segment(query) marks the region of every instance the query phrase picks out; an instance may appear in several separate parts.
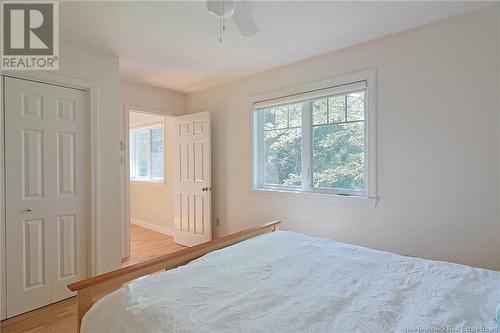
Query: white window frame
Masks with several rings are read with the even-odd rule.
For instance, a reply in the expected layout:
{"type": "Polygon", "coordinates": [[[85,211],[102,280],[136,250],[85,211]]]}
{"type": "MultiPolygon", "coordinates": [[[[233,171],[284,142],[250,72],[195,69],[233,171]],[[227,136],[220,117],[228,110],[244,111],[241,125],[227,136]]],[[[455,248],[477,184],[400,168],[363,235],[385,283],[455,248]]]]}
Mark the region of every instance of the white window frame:
{"type": "Polygon", "coordinates": [[[375,89],[376,75],[375,70],[366,70],[320,81],[312,82],[259,95],[251,98],[250,105],[252,117],[253,149],[253,189],[259,191],[281,192],[322,195],[344,199],[355,199],[369,202],[371,207],[375,207],[377,201],[376,186],[376,116],[375,112],[376,108],[375,89]],[[271,185],[263,183],[263,161],[264,157],[263,122],[263,112],[258,112],[257,107],[268,104],[280,104],[308,99],[313,99],[315,95],[329,96],[336,88],[344,89],[340,87],[364,81],[366,82],[365,99],[365,133],[364,137],[365,155],[364,173],[365,179],[365,191],[342,189],[318,188],[312,187],[312,144],[311,140],[312,120],[311,103],[303,103],[302,134],[302,186],[271,185]],[[303,158],[308,155],[310,159],[303,158]]]}
{"type": "Polygon", "coordinates": [[[149,183],[164,184],[165,182],[165,126],[163,121],[130,128],[129,133],[129,137],[132,132],[136,132],[144,130],[147,130],[148,136],[148,146],[149,146],[147,158],[148,162],[148,173],[146,177],[137,175],[137,162],[135,152],[135,142],[130,142],[129,152],[130,156],[130,162],[133,162],[134,166],[134,171],[130,170],[130,181],[140,183],[149,183]],[[161,177],[152,177],[151,173],[152,171],[152,150],[151,129],[161,128],[163,131],[164,150],[163,153],[163,173],[161,177]],[[133,173],[135,176],[131,177],[133,173]]]}

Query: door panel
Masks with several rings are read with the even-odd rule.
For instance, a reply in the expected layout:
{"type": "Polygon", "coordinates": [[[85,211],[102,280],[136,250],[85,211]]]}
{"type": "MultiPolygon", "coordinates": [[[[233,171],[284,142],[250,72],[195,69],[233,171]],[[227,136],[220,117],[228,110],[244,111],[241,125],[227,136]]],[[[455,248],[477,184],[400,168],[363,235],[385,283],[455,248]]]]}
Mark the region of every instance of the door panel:
{"type": "Polygon", "coordinates": [[[70,214],[68,215],[63,215],[58,217],[58,254],[59,264],[58,275],[59,279],[65,279],[73,277],[77,274],[76,265],[77,260],[76,253],[77,242],[76,240],[77,236],[76,229],[76,214],[70,214]]]}
{"type": "Polygon", "coordinates": [[[26,290],[46,285],[45,270],[49,269],[47,268],[44,261],[46,249],[44,240],[45,236],[45,219],[34,219],[23,221],[23,248],[24,280],[24,289],[26,290]]]}
{"type": "Polygon", "coordinates": [[[34,94],[26,93],[22,93],[22,113],[23,117],[28,116],[39,118],[43,118],[43,96],[34,94]]]}
{"type": "Polygon", "coordinates": [[[65,132],[58,132],[58,163],[57,167],[58,177],[57,176],[58,184],[58,195],[68,195],[75,194],[75,185],[76,181],[75,176],[75,133],[65,132]]]}
{"type": "Polygon", "coordinates": [[[179,219],[180,231],[184,231],[189,232],[190,230],[190,216],[189,205],[190,207],[189,200],[189,194],[187,193],[179,193],[180,202],[179,203],[179,219]]]}
{"type": "Polygon", "coordinates": [[[189,169],[190,151],[190,147],[189,143],[182,142],[180,143],[179,144],[179,158],[178,156],[180,163],[180,173],[179,178],[181,182],[183,182],[188,183],[190,180],[189,176],[190,174],[189,169]]]}
{"type": "Polygon", "coordinates": [[[174,221],[176,232],[175,241],[180,244],[190,246],[212,240],[211,210],[210,157],[210,142],[211,138],[210,127],[210,113],[204,112],[182,116],[176,118],[176,148],[174,160],[178,161],[175,168],[175,217],[174,221]]]}
{"type": "Polygon", "coordinates": [[[22,136],[23,141],[22,148],[22,163],[24,191],[23,198],[27,199],[42,198],[44,195],[44,171],[43,162],[44,158],[43,153],[44,149],[43,145],[44,132],[41,130],[26,130],[22,130],[23,135],[22,136]]]}
{"type": "Polygon", "coordinates": [[[48,85],[20,79],[5,78],[5,124],[6,228],[7,314],[8,318],[73,295],[66,287],[67,284],[87,277],[87,252],[89,197],[89,176],[90,167],[87,143],[87,116],[85,110],[85,91],[48,85]]]}
{"type": "Polygon", "coordinates": [[[197,235],[204,235],[204,219],[205,215],[204,204],[204,197],[195,194],[193,197],[194,198],[193,209],[193,215],[194,219],[193,224],[194,228],[193,233],[197,235]]]}
{"type": "Polygon", "coordinates": [[[194,147],[193,154],[194,155],[193,159],[194,179],[195,182],[200,182],[202,183],[206,181],[204,175],[204,151],[205,143],[202,141],[196,141],[193,143],[194,147]]]}
{"type": "Polygon", "coordinates": [[[57,116],[58,114],[58,119],[64,120],[75,121],[75,100],[69,100],[61,98],[59,98],[58,101],[58,109],[57,116]]]}

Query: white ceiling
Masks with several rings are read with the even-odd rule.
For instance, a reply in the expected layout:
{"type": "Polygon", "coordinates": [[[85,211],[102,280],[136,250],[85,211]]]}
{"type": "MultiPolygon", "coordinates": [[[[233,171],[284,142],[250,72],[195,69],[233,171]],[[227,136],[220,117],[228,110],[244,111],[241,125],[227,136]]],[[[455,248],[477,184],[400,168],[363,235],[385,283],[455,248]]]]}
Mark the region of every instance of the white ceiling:
{"type": "Polygon", "coordinates": [[[122,77],[135,81],[185,92],[196,91],[253,74],[366,41],[379,37],[453,16],[487,5],[485,2],[437,2],[433,1],[411,2],[395,2],[269,1],[248,1],[247,6],[260,30],[255,36],[245,38],[240,35],[233,23],[229,21],[222,45],[218,41],[218,21],[216,17],[208,13],[204,1],[114,2],[61,2],[60,24],[61,38],[71,40],[115,54],[120,57],[120,69],[122,77]]]}

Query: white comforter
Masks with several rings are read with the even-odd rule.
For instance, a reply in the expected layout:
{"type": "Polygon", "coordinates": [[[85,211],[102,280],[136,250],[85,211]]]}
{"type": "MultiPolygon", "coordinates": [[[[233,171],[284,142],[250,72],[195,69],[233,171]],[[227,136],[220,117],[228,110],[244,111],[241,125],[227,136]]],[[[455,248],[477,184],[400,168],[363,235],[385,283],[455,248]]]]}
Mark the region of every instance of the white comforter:
{"type": "Polygon", "coordinates": [[[99,332],[287,332],[463,332],[497,331],[495,308],[500,301],[500,273],[456,264],[411,258],[291,232],[276,232],[261,236],[209,254],[182,267],[137,281],[111,294],[97,302],[83,319],[82,333],[99,332]]]}

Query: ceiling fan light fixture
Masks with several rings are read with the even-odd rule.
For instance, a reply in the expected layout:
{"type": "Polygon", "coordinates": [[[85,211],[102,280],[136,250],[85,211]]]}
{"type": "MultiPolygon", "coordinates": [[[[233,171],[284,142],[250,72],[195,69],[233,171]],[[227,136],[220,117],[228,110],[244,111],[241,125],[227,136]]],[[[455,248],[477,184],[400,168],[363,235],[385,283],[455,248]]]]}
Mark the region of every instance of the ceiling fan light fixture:
{"type": "Polygon", "coordinates": [[[251,36],[258,32],[258,29],[243,1],[237,0],[206,0],[207,10],[212,14],[219,18],[219,42],[222,43],[222,36],[226,29],[225,23],[226,19],[232,19],[236,25],[242,36],[247,37],[251,36]]]}
{"type": "Polygon", "coordinates": [[[233,16],[240,1],[238,0],[207,0],[207,8],[210,13],[216,15],[217,17],[227,19],[233,16]]]}

